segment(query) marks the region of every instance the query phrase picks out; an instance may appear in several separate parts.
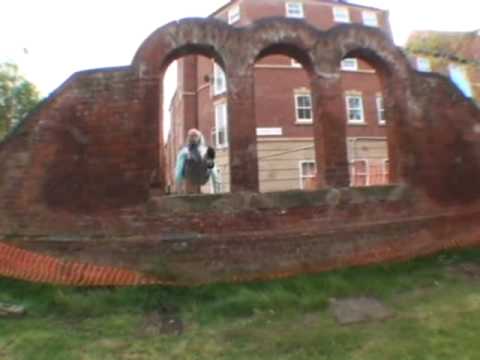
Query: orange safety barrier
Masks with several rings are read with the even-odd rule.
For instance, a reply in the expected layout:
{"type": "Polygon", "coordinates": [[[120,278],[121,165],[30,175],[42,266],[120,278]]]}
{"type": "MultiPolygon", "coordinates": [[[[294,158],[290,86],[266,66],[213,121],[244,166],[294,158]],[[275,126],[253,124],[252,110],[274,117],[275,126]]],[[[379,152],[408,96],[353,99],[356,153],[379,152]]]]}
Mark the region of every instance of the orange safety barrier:
{"type": "Polygon", "coordinates": [[[159,279],[136,272],[118,268],[104,266],[100,266],[72,261],[63,261],[50,256],[38,254],[18,248],[13,246],[0,243],[0,276],[2,276],[35,282],[77,286],[126,286],[160,284],[164,284],[159,279]]]}

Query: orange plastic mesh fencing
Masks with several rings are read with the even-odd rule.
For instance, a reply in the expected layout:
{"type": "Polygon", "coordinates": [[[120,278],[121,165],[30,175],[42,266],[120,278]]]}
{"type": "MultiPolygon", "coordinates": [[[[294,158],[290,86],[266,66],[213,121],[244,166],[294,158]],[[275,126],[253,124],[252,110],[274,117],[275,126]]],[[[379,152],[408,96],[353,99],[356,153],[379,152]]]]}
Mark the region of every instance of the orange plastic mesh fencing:
{"type": "MultiPolygon", "coordinates": [[[[83,263],[72,261],[66,261],[24,250],[13,246],[0,243],[0,276],[40,283],[45,283],[83,287],[122,286],[154,285],[177,286],[191,286],[196,284],[184,284],[173,281],[166,281],[159,278],[124,269],[83,263]]],[[[434,241],[427,239],[413,243],[410,247],[394,247],[390,244],[383,244],[371,249],[367,249],[344,257],[318,263],[307,270],[301,267],[282,272],[272,272],[261,274],[243,274],[233,275],[228,279],[227,283],[236,283],[263,280],[271,280],[289,277],[303,273],[314,273],[332,270],[340,267],[351,266],[361,266],[388,261],[399,261],[427,255],[443,250],[473,246],[478,246],[479,240],[473,237],[467,237],[458,239],[449,239],[442,241],[434,241]]]]}
{"type": "Polygon", "coordinates": [[[157,284],[162,284],[161,280],[137,272],[113,267],[101,266],[71,261],[65,261],[49,256],[35,253],[12,246],[0,243],[0,276],[2,276],[35,282],[77,286],[127,286],[157,284]]]}

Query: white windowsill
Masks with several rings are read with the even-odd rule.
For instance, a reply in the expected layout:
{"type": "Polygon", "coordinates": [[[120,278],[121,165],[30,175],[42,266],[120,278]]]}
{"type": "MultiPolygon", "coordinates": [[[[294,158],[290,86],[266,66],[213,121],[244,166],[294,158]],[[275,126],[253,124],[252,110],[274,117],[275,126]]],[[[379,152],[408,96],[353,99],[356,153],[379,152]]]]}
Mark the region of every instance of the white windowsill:
{"type": "Polygon", "coordinates": [[[313,120],[297,120],[293,123],[296,125],[311,125],[313,124],[313,120]]]}
{"type": "Polygon", "coordinates": [[[363,122],[347,122],[347,125],[356,126],[367,126],[367,124],[364,120],[363,122]]]}

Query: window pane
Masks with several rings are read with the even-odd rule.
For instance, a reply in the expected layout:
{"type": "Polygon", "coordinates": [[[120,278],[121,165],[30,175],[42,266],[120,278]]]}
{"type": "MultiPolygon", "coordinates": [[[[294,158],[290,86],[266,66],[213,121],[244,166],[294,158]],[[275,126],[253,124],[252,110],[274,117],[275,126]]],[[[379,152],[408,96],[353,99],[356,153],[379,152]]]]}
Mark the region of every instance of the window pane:
{"type": "Polygon", "coordinates": [[[361,173],[365,174],[367,169],[366,162],[364,161],[355,161],[354,164],[355,169],[356,173],[361,173]]]}
{"type": "Polygon", "coordinates": [[[297,103],[297,107],[302,107],[303,105],[303,96],[297,96],[296,99],[297,103]]]}
{"type": "Polygon", "coordinates": [[[298,112],[298,118],[301,119],[310,120],[311,118],[311,111],[308,109],[299,109],[298,112]]]}
{"type": "Polygon", "coordinates": [[[333,10],[334,16],[334,20],[338,22],[350,22],[349,12],[348,8],[340,7],[334,7],[333,10]]]}
{"type": "Polygon", "coordinates": [[[377,100],[378,108],[382,110],[383,110],[384,107],[383,102],[383,98],[379,96],[378,98],[377,96],[377,100]]]}
{"type": "Polygon", "coordinates": [[[348,59],[344,59],[341,63],[341,68],[345,70],[357,70],[358,68],[358,66],[357,59],[353,59],[347,58],[348,59]]]}
{"type": "Polygon", "coordinates": [[[378,119],[381,124],[385,123],[385,115],[384,108],[383,97],[381,96],[377,96],[376,101],[377,105],[378,119]]]}
{"type": "Polygon", "coordinates": [[[226,78],[225,74],[223,70],[220,66],[215,63],[214,64],[214,95],[218,95],[226,91],[226,78]]]}
{"type": "Polygon", "coordinates": [[[298,118],[301,119],[305,119],[304,109],[303,111],[303,109],[299,109],[298,112],[298,118]]]}
{"type": "Polygon", "coordinates": [[[358,108],[359,106],[359,98],[357,97],[349,97],[348,99],[349,107],[352,109],[358,108]]]}
{"type": "Polygon", "coordinates": [[[363,12],[362,13],[363,21],[364,25],[377,27],[378,25],[378,20],[377,15],[375,12],[365,11],[363,12]]]}
{"type": "Polygon", "coordinates": [[[311,162],[306,162],[302,163],[302,175],[305,176],[314,176],[315,174],[315,163],[311,162]]]}
{"type": "Polygon", "coordinates": [[[312,97],[308,96],[303,97],[305,98],[305,106],[311,108],[311,98],[312,97]]]}
{"type": "Polygon", "coordinates": [[[302,18],[303,16],[303,4],[299,3],[287,3],[287,17],[291,17],[302,18]]]}
{"type": "Polygon", "coordinates": [[[240,8],[237,6],[228,11],[228,23],[231,24],[232,24],[240,20],[240,8]]]}
{"type": "Polygon", "coordinates": [[[226,131],[222,130],[220,132],[219,130],[218,141],[219,145],[224,145],[226,143],[225,138],[225,132],[226,131]]]}
{"type": "Polygon", "coordinates": [[[359,115],[357,110],[350,110],[349,113],[349,119],[352,120],[359,120],[361,119],[359,115]]]}
{"type": "Polygon", "coordinates": [[[431,67],[429,59],[425,58],[419,58],[421,57],[417,58],[417,69],[420,71],[425,72],[429,72],[431,71],[431,67]]]}
{"type": "Polygon", "coordinates": [[[368,182],[368,171],[367,162],[363,160],[356,160],[351,163],[350,168],[350,178],[351,186],[367,186],[368,182]]]}
{"type": "Polygon", "coordinates": [[[297,102],[299,107],[309,107],[310,105],[309,97],[305,96],[298,96],[297,98],[297,102]]]}
{"type": "Polygon", "coordinates": [[[228,109],[226,103],[215,104],[215,119],[216,141],[216,146],[228,146],[227,130],[227,126],[228,122],[226,110],[228,109]]]}
{"type": "Polygon", "coordinates": [[[355,186],[367,186],[367,176],[365,175],[357,174],[355,177],[354,187],[355,186]]]}

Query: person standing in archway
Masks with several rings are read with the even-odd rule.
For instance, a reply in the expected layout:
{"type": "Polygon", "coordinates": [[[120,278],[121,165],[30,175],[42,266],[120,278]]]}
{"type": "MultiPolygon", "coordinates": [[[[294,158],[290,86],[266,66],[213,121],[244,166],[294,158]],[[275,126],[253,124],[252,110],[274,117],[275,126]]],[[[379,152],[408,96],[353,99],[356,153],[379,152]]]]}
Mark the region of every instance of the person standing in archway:
{"type": "Polygon", "coordinates": [[[188,132],[185,144],[180,150],[177,156],[175,174],[175,179],[177,192],[188,193],[193,191],[191,190],[207,184],[208,180],[212,181],[212,185],[214,193],[220,192],[221,186],[218,171],[215,165],[215,150],[206,144],[203,134],[197,129],[192,128],[188,132]]]}

